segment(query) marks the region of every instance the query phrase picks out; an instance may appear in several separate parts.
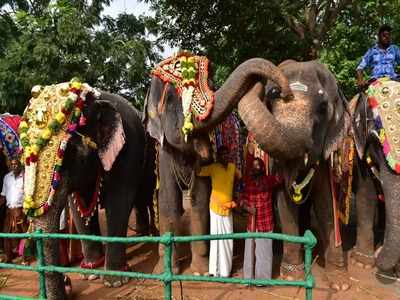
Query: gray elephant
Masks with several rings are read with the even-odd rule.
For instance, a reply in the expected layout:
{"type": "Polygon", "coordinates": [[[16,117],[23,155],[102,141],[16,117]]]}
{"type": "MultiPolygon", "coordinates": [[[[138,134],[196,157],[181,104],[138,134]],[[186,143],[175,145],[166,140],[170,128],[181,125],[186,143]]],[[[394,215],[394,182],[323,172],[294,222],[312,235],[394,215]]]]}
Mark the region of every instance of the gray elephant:
{"type": "MultiPolygon", "coordinates": [[[[26,109],[20,127],[20,136],[24,151],[25,166],[24,207],[25,212],[34,218],[34,226],[48,232],[57,232],[61,213],[67,201],[67,196],[73,193],[80,194],[81,204],[73,207],[74,220],[80,232],[90,234],[99,233],[95,209],[98,199],[106,212],[108,236],[126,236],[129,216],[133,206],[141,201],[145,201],[142,197],[149,185],[143,183],[146,161],[153,159],[146,157],[146,134],[142,125],[140,113],[126,100],[121,97],[105,92],[100,93],[85,84],[73,80],[67,83],[43,87],[34,87],[32,91],[33,96],[26,109]]],[[[126,270],[125,244],[111,243],[106,245],[105,264],[107,270],[126,270]]],[[[59,273],[46,273],[47,299],[64,299],[63,278],[59,273]]],[[[84,242],[83,249],[86,264],[99,262],[103,256],[102,243],[84,242]]],[[[58,265],[59,261],[59,253],[56,240],[47,240],[45,244],[46,263],[58,265]]],[[[107,286],[119,286],[124,282],[123,278],[105,276],[104,281],[107,286]]]]}
{"type": "MultiPolygon", "coordinates": [[[[278,83],[282,87],[282,94],[285,98],[289,91],[287,80],[273,64],[263,59],[250,59],[239,66],[235,69],[221,88],[214,92],[210,89],[211,83],[208,71],[209,63],[206,58],[183,53],[170,58],[158,65],[155,69],[146,103],[146,111],[145,122],[147,131],[160,143],[159,162],[160,183],[159,198],[159,206],[160,234],[170,231],[176,234],[180,232],[180,218],[183,213],[182,197],[190,196],[192,208],[190,233],[194,235],[207,233],[208,226],[210,186],[209,179],[195,176],[193,167],[200,160],[206,160],[210,158],[208,133],[216,126],[225,119],[248,89],[253,84],[261,79],[268,79],[278,83]],[[190,91],[191,82],[194,84],[192,103],[187,101],[187,92],[190,91]],[[191,119],[192,112],[197,118],[191,119]],[[193,78],[184,77],[192,74],[193,78]],[[189,67],[184,65],[189,61],[189,67]],[[190,82],[185,86],[184,81],[190,82]],[[186,71],[182,70],[187,67],[186,71]]],[[[206,273],[208,269],[207,246],[205,242],[196,242],[191,244],[192,252],[191,270],[195,273],[206,273]]],[[[160,259],[155,272],[161,271],[163,250],[160,246],[160,259]]],[[[175,256],[174,263],[175,271],[179,271],[175,256]]]]}
{"type": "Polygon", "coordinates": [[[398,118],[398,102],[397,97],[400,86],[399,82],[378,80],[369,87],[368,95],[363,94],[360,98],[353,98],[354,109],[353,118],[354,136],[357,147],[360,163],[364,165],[363,180],[360,191],[357,196],[357,243],[352,256],[360,265],[369,268],[375,264],[374,249],[374,236],[373,232],[377,198],[376,188],[383,192],[385,203],[385,232],[383,246],[376,259],[376,264],[379,270],[377,274],[379,279],[385,280],[390,277],[394,278],[400,275],[398,264],[400,257],[399,249],[400,245],[399,214],[399,205],[398,196],[400,185],[400,167],[398,154],[400,151],[397,145],[399,139],[397,130],[398,118]]]}
{"type": "MultiPolygon", "coordinates": [[[[335,239],[333,206],[330,183],[329,158],[334,151],[340,146],[350,127],[350,116],[347,110],[347,104],[337,85],[335,78],[327,68],[317,61],[299,62],[290,60],[282,63],[279,68],[289,82],[294,97],[290,100],[284,100],[275,91],[283,88],[272,84],[267,86],[267,106],[261,102],[263,88],[261,83],[257,84],[239,103],[239,114],[249,130],[263,149],[273,157],[277,172],[283,176],[285,181],[284,188],[277,193],[277,201],[283,234],[299,235],[299,225],[302,220],[299,212],[300,206],[294,202],[303,202],[310,198],[317,219],[321,240],[321,251],[320,256],[325,263],[327,277],[332,288],[338,290],[345,290],[349,288],[349,280],[341,247],[335,247],[335,239]]],[[[300,245],[284,243],[281,270],[282,277],[295,278],[304,273],[300,245]]]]}

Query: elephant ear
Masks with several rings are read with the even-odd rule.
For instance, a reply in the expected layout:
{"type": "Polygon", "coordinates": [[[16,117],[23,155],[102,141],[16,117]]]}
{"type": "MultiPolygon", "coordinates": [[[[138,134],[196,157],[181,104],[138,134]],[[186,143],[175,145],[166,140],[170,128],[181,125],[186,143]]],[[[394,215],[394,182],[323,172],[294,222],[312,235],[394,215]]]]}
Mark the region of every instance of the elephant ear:
{"type": "Polygon", "coordinates": [[[342,91],[337,86],[336,92],[334,96],[335,98],[333,104],[333,115],[328,125],[327,134],[325,140],[323,154],[326,161],[332,152],[336,151],[339,148],[343,141],[345,136],[349,134],[349,131],[351,127],[351,118],[348,107],[347,101],[342,91]]]}
{"type": "Polygon", "coordinates": [[[143,119],[142,120],[147,132],[155,139],[159,142],[162,147],[165,137],[164,129],[162,125],[161,116],[165,109],[167,95],[166,94],[168,86],[159,79],[157,77],[153,77],[150,89],[145,100],[144,111],[143,119]]]}
{"type": "Polygon", "coordinates": [[[98,148],[98,154],[105,171],[110,171],[118,155],[125,143],[125,134],[121,117],[115,106],[111,101],[105,100],[99,100],[92,104],[96,107],[93,111],[95,119],[96,141],[98,148]]]}
{"type": "Polygon", "coordinates": [[[352,115],[352,131],[355,143],[358,156],[362,159],[364,156],[367,145],[368,135],[369,137],[368,119],[368,115],[370,112],[368,105],[367,98],[366,94],[358,94],[350,101],[350,107],[352,115]]]}

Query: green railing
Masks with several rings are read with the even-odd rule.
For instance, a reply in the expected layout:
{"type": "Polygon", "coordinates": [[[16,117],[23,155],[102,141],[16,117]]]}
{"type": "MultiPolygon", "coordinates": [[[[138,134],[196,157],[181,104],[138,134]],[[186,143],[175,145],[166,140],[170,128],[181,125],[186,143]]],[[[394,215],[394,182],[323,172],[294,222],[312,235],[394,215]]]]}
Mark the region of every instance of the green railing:
{"type": "Polygon", "coordinates": [[[33,271],[39,273],[39,298],[32,298],[3,295],[0,294],[0,299],[46,299],[46,291],[45,272],[73,273],[103,275],[118,276],[123,276],[133,278],[158,280],[164,282],[164,299],[172,299],[172,282],[177,281],[193,281],[210,282],[243,284],[269,286],[289,286],[304,287],[306,290],[306,300],[312,300],[312,290],[315,284],[314,278],[311,273],[312,259],[312,250],[316,243],[316,239],[312,232],[307,230],[303,236],[292,236],[275,233],[237,233],[221,235],[185,236],[174,236],[169,232],[159,237],[109,237],[85,235],[71,234],[44,233],[38,230],[36,232],[19,234],[0,233],[0,238],[29,238],[34,240],[36,244],[37,258],[37,262],[35,266],[28,266],[4,263],[0,263],[0,268],[33,271]],[[184,275],[173,274],[172,269],[172,258],[173,244],[209,240],[238,239],[247,239],[250,238],[254,239],[266,238],[300,244],[304,244],[305,250],[305,257],[304,261],[305,271],[305,281],[289,281],[274,279],[268,280],[252,279],[230,278],[184,275]],[[48,239],[67,239],[84,240],[111,243],[160,243],[165,246],[164,259],[164,272],[160,274],[149,274],[137,272],[107,271],[103,270],[63,267],[45,264],[43,242],[48,239]]]}

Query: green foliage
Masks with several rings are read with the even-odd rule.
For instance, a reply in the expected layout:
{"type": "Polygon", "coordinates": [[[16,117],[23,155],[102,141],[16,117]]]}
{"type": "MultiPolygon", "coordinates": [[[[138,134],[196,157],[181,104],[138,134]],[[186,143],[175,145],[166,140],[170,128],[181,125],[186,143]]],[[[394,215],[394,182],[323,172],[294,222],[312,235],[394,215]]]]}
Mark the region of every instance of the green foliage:
{"type": "Polygon", "coordinates": [[[400,27],[395,26],[400,22],[400,1],[365,0],[353,1],[348,0],[326,1],[322,0],[306,1],[279,0],[263,1],[250,0],[242,1],[227,0],[201,1],[172,0],[144,0],[150,3],[160,27],[162,41],[169,43],[173,46],[203,53],[209,56],[217,66],[215,76],[218,84],[224,81],[233,68],[250,57],[263,57],[277,63],[287,59],[306,60],[313,58],[318,58],[328,65],[337,77],[347,96],[351,97],[355,92],[355,69],[362,56],[375,42],[375,34],[380,24],[387,23],[394,25],[394,42],[398,41],[400,27]]]}
{"type": "Polygon", "coordinates": [[[45,85],[68,81],[73,77],[77,77],[93,86],[125,96],[133,102],[136,106],[141,107],[149,81],[148,73],[153,62],[160,59],[157,53],[157,43],[149,40],[148,35],[150,31],[145,25],[150,21],[144,17],[137,18],[133,15],[121,14],[115,19],[108,17],[101,18],[100,14],[104,5],[108,5],[110,1],[90,1],[78,0],[70,1],[62,0],[49,3],[43,0],[42,6],[37,5],[33,14],[33,7],[27,6],[12,13],[5,14],[10,23],[9,27],[4,26],[0,27],[0,31],[10,32],[3,51],[0,46],[0,94],[2,111],[7,110],[20,113],[30,97],[30,89],[37,84],[45,85]]]}

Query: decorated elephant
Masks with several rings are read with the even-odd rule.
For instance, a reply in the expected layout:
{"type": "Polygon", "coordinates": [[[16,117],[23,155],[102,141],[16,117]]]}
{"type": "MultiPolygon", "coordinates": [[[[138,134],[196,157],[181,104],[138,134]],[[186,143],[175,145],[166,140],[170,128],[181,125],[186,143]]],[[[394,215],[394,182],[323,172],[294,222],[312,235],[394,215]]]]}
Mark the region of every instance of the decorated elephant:
{"type": "MultiPolygon", "coordinates": [[[[80,232],[89,234],[98,233],[98,222],[95,211],[99,204],[105,208],[107,223],[107,235],[112,236],[126,236],[129,216],[133,206],[141,201],[145,201],[142,196],[150,184],[142,182],[147,161],[155,158],[146,157],[146,134],[142,125],[140,113],[126,100],[121,97],[105,92],[100,92],[74,79],[70,82],[43,87],[35,86],[32,90],[32,96],[22,118],[19,128],[25,166],[24,181],[24,210],[27,215],[33,217],[35,228],[40,228],[47,232],[57,232],[61,213],[70,194],[75,194],[75,205],[71,205],[75,224],[80,232]]],[[[125,244],[111,243],[105,246],[105,267],[110,270],[126,270],[125,244]]],[[[65,299],[62,274],[48,272],[46,276],[47,299],[65,299]]],[[[84,242],[83,247],[86,267],[95,267],[103,261],[102,243],[84,242]]],[[[58,265],[59,261],[59,254],[56,240],[45,240],[46,263],[58,265]]],[[[104,276],[105,286],[120,286],[125,280],[124,278],[104,276]]]]}
{"type": "Polygon", "coordinates": [[[379,270],[378,274],[380,279],[399,277],[399,268],[397,267],[400,257],[399,249],[400,245],[400,205],[398,198],[400,183],[400,149],[398,145],[400,138],[398,131],[400,102],[397,98],[400,92],[400,83],[383,79],[379,79],[371,84],[367,93],[355,97],[352,101],[354,108],[353,119],[354,135],[359,159],[364,168],[362,189],[357,196],[357,244],[351,256],[361,265],[368,268],[373,266],[375,262],[374,251],[374,218],[376,210],[377,194],[383,193],[385,204],[385,232],[383,246],[376,259],[376,264],[379,270]]]}
{"type": "MultiPolygon", "coordinates": [[[[348,133],[351,124],[346,101],[342,94],[332,73],[322,64],[316,61],[298,62],[290,60],[280,64],[279,68],[289,82],[289,86],[293,94],[292,100],[283,100],[277,92],[283,88],[274,84],[267,84],[266,105],[261,102],[263,87],[261,83],[256,84],[253,88],[239,103],[239,113],[249,131],[253,133],[256,140],[265,151],[269,153],[274,160],[275,169],[284,179],[284,188],[277,192],[277,200],[282,232],[286,234],[298,235],[301,219],[300,212],[300,204],[306,201],[311,201],[317,221],[320,236],[321,250],[320,257],[325,264],[327,277],[332,288],[338,290],[345,290],[350,287],[342,249],[340,245],[340,235],[334,200],[332,196],[330,179],[332,175],[330,167],[333,153],[339,149],[348,133]]],[[[300,245],[284,243],[281,270],[282,277],[290,279],[300,277],[304,271],[300,245]]]]}
{"type": "MultiPolygon", "coordinates": [[[[153,71],[151,85],[145,107],[146,114],[145,118],[146,130],[160,143],[159,160],[160,188],[159,193],[159,210],[160,234],[169,231],[179,235],[181,226],[180,219],[183,212],[183,198],[189,198],[192,206],[190,233],[194,235],[208,233],[210,183],[208,179],[195,176],[193,167],[200,160],[206,160],[210,158],[209,133],[228,116],[241,98],[252,84],[261,79],[269,79],[281,85],[284,98],[289,92],[289,87],[285,78],[273,64],[263,59],[250,59],[236,68],[221,88],[214,92],[210,87],[209,62],[206,57],[195,56],[187,52],[183,52],[160,63],[153,71]]],[[[192,272],[205,274],[208,270],[208,249],[205,242],[196,242],[191,244],[192,255],[191,268],[192,272]]],[[[160,259],[155,271],[161,271],[163,250],[160,245],[160,259]]],[[[174,264],[175,271],[179,271],[175,255],[174,264]]]]}

